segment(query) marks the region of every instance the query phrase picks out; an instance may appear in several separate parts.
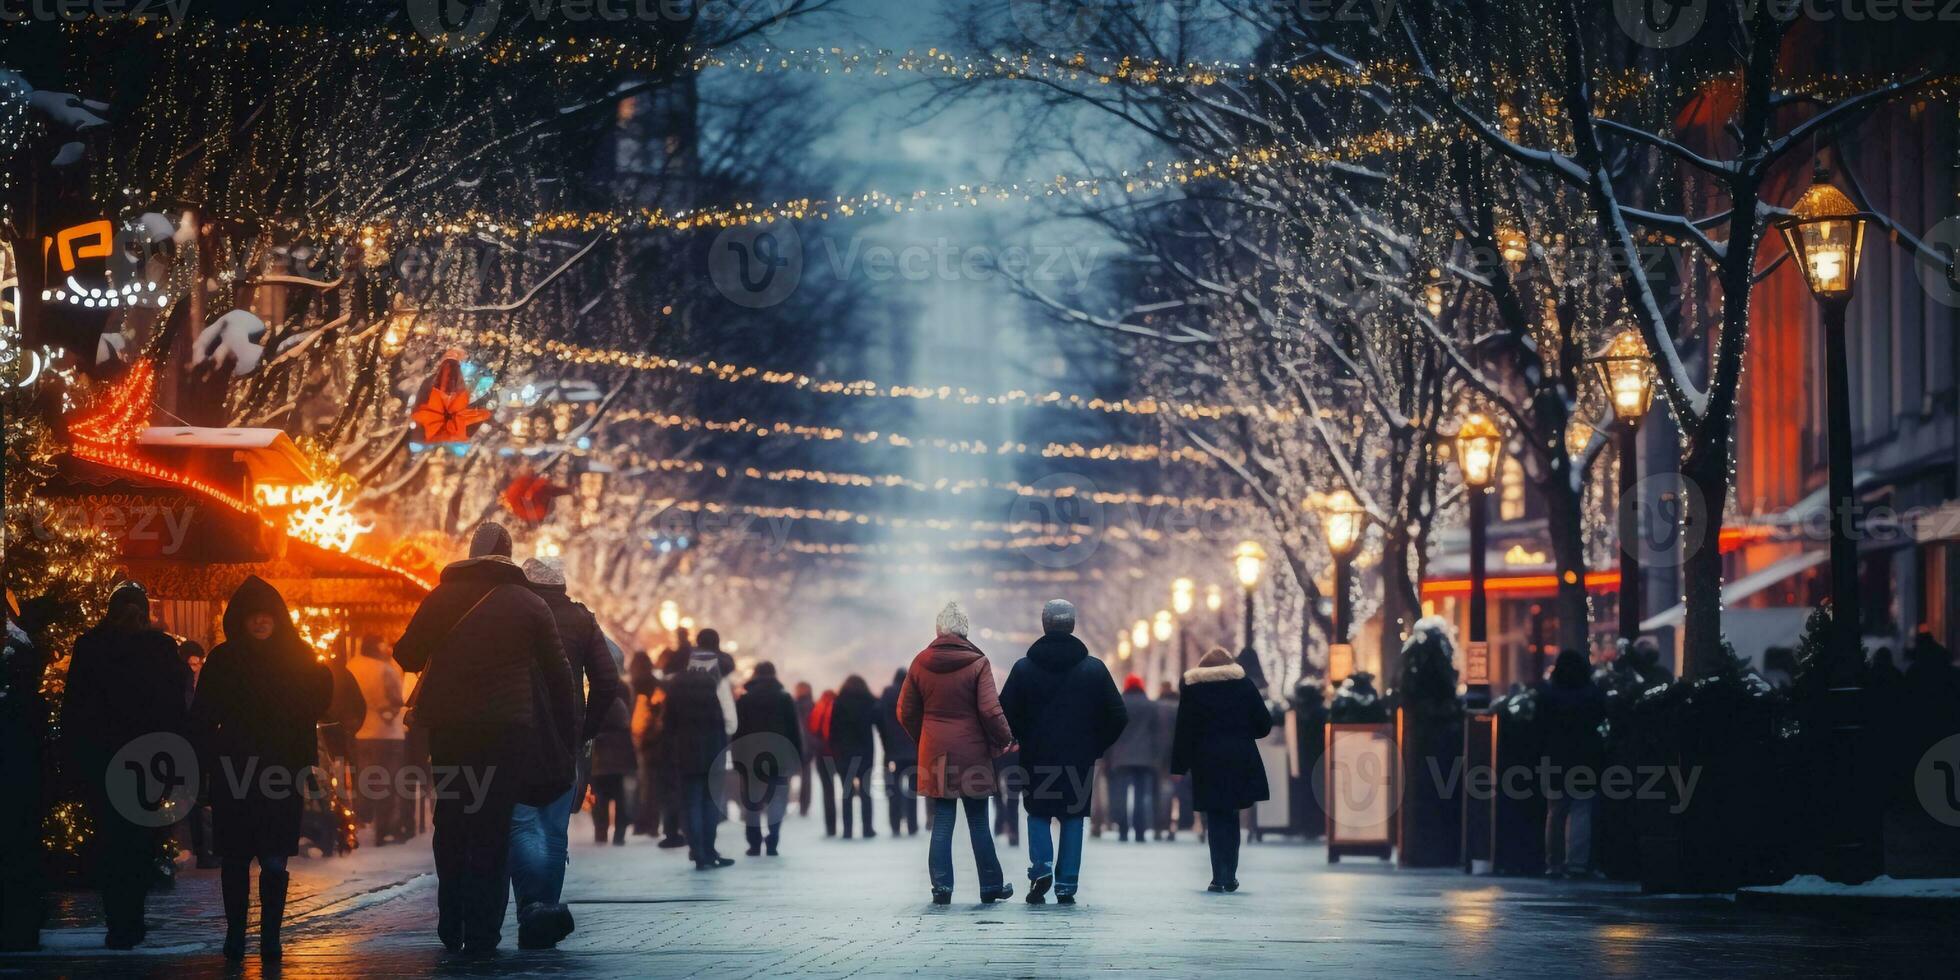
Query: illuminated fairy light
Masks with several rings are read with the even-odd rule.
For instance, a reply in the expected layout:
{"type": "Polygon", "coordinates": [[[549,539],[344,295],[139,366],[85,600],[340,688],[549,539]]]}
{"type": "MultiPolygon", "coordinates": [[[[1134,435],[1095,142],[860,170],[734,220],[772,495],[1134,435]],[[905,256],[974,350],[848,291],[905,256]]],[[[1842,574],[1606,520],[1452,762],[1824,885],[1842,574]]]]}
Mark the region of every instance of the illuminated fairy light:
{"type": "Polygon", "coordinates": [[[289,536],[338,552],[350,552],[359,538],[373,530],[373,522],[359,519],[353,512],[348,488],[328,481],[316,481],[310,484],[294,485],[259,484],[254,487],[255,500],[264,508],[285,513],[285,531],[289,536]]]}
{"type": "Polygon", "coordinates": [[[880,444],[903,448],[929,448],[957,455],[1038,455],[1044,458],[1211,463],[1213,458],[1203,451],[1187,447],[1166,448],[1151,444],[1112,443],[1090,446],[1073,443],[1049,443],[1038,448],[1024,442],[1004,441],[994,445],[981,440],[911,437],[896,433],[848,430],[831,426],[759,421],[750,419],[714,420],[655,410],[618,410],[606,416],[609,423],[638,422],[673,430],[749,435],[761,438],[784,436],[810,441],[849,441],[862,445],[880,444]]]}
{"type": "Polygon", "coordinates": [[[1059,391],[1033,392],[1018,389],[994,393],[975,392],[963,386],[932,386],[889,384],[874,381],[819,378],[798,372],[710,360],[704,364],[637,350],[595,348],[554,340],[539,340],[509,331],[487,330],[443,330],[444,340],[501,347],[527,355],[576,365],[620,367],[638,371],[671,373],[704,378],[726,383],[751,382],[786,386],[832,396],[945,402],[964,405],[1047,407],[1133,415],[1156,415],[1169,410],[1188,420],[1212,420],[1243,415],[1279,422],[1293,421],[1296,413],[1266,405],[1241,406],[1192,403],[1166,403],[1153,399],[1109,399],[1059,391]]]}
{"type": "Polygon", "coordinates": [[[1245,507],[1247,502],[1233,498],[1200,496],[1192,497],[1124,491],[1091,490],[1084,494],[1075,487],[1044,488],[1012,480],[996,481],[985,478],[939,479],[927,481],[893,473],[871,474],[807,469],[765,470],[754,467],[734,467],[687,459],[662,459],[646,463],[646,470],[710,476],[725,479],[738,477],[767,482],[804,482],[862,488],[897,488],[922,493],[944,493],[956,495],[985,490],[1004,492],[1026,497],[1063,498],[1082,496],[1099,504],[1187,508],[1205,510],[1245,507]]]}

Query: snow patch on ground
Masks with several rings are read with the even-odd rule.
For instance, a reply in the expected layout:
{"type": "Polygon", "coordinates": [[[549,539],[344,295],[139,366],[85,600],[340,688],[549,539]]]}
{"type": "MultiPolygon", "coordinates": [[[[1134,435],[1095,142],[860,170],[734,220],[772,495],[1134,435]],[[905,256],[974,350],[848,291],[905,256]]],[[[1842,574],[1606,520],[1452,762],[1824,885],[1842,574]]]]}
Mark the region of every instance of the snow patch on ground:
{"type": "Polygon", "coordinates": [[[1753,893],[1775,895],[1917,899],[1960,899],[1960,878],[1896,879],[1889,876],[1881,876],[1863,884],[1849,885],[1832,882],[1816,875],[1799,875],[1780,885],[1754,887],[1743,890],[1753,893]]]}

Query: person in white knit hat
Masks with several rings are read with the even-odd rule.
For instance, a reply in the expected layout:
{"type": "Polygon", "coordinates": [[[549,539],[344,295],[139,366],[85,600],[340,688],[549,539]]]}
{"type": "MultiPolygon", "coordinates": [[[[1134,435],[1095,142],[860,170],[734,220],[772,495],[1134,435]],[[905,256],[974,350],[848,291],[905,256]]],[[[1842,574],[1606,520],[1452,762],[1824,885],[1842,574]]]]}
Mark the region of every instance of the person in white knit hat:
{"type": "Polygon", "coordinates": [[[898,714],[900,724],[919,746],[919,793],[931,801],[932,827],[929,862],[933,903],[949,905],[954,885],[951,840],[958,812],[964,808],[979,877],[981,902],[990,903],[1012,896],[1012,886],[1005,883],[990,831],[988,806],[995,789],[994,759],[1010,748],[1012,736],[1001,708],[991,668],[983,653],[969,640],[969,619],[956,602],[950,602],[937,614],[935,639],[914,658],[900,692],[898,714]]]}

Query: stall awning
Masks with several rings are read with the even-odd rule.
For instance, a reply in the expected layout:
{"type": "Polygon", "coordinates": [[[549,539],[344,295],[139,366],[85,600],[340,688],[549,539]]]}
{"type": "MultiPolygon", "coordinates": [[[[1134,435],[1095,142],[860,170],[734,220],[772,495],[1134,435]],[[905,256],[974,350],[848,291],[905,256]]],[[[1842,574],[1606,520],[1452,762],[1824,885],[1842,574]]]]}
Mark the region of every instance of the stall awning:
{"type": "MultiPolygon", "coordinates": [[[[1828,557],[1828,551],[1810,551],[1783,559],[1723,586],[1722,595],[1724,606],[1732,606],[1824,562],[1828,557]]],[[[1685,605],[1677,605],[1644,621],[1639,625],[1642,633],[1680,625],[1685,617],[1685,605]]]]}

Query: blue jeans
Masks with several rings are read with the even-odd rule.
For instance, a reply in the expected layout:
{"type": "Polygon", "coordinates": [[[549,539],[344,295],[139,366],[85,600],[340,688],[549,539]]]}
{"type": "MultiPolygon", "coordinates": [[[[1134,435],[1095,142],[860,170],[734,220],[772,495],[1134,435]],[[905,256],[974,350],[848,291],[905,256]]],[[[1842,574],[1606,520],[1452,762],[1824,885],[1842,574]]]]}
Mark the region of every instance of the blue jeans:
{"type": "Polygon", "coordinates": [[[723,816],[709,781],[722,778],[720,773],[708,774],[688,774],[683,776],[683,818],[690,854],[697,863],[716,860],[720,856],[715,847],[716,831],[723,816]]]}
{"type": "Polygon", "coordinates": [[[573,804],[573,790],[568,789],[561,797],[542,807],[519,804],[513,808],[509,841],[509,873],[512,887],[520,910],[535,902],[559,904],[568,860],[568,826],[573,804]]]}
{"type": "Polygon", "coordinates": [[[1027,837],[1030,862],[1029,875],[1030,881],[1054,873],[1056,895],[1074,895],[1077,891],[1083,848],[1084,817],[1049,818],[1030,814],[1027,819],[1027,837]],[[1060,854],[1058,862],[1050,828],[1055,820],[1060,822],[1060,854]]]}
{"type": "Polygon", "coordinates": [[[931,887],[935,893],[952,893],[954,886],[954,872],[951,849],[955,820],[960,809],[964,809],[983,896],[998,893],[1005,879],[995,850],[988,813],[989,797],[969,797],[965,798],[931,798],[932,823],[929,856],[931,887]]]}
{"type": "Polygon", "coordinates": [[[1126,839],[1133,833],[1138,840],[1144,840],[1154,823],[1155,810],[1154,797],[1157,776],[1154,768],[1146,766],[1118,766],[1111,769],[1110,779],[1112,790],[1113,816],[1121,834],[1126,839]]]}

